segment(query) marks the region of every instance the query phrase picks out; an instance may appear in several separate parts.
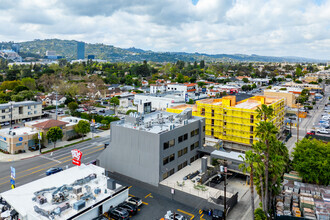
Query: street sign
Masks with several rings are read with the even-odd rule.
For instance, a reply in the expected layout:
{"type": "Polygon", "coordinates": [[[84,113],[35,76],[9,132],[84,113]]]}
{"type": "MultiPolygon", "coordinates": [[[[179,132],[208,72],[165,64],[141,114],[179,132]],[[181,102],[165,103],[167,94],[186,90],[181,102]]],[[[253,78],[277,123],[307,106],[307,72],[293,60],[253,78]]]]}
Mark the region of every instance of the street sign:
{"type": "Polygon", "coordinates": [[[11,178],[14,179],[16,178],[16,174],[15,169],[14,167],[11,167],[11,178]]]}
{"type": "Polygon", "coordinates": [[[15,185],[15,180],[11,179],[10,181],[11,185],[15,185]]]}
{"type": "Polygon", "coordinates": [[[11,188],[14,189],[15,187],[15,185],[11,185],[11,188]]]}
{"type": "Polygon", "coordinates": [[[42,140],[42,133],[40,132],[38,132],[38,139],[41,140],[42,140]]]}
{"type": "Polygon", "coordinates": [[[72,155],[72,163],[79,166],[81,165],[81,162],[82,152],[76,149],[75,149],[71,151],[72,155]]]}

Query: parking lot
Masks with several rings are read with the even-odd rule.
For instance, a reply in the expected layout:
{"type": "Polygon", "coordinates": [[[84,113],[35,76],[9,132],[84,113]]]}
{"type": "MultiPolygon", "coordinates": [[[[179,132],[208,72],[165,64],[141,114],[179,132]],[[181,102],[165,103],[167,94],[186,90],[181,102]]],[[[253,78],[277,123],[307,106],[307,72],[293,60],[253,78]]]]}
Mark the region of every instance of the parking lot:
{"type": "Polygon", "coordinates": [[[129,187],[129,192],[130,196],[138,197],[143,200],[143,205],[138,209],[138,213],[134,216],[131,217],[131,219],[138,220],[159,220],[163,218],[168,211],[174,212],[180,214],[188,219],[200,219],[211,220],[213,217],[209,216],[201,210],[199,210],[192,208],[180,203],[157,194],[155,194],[149,191],[137,186],[133,186],[119,181],[120,184],[124,185],[129,187]]]}

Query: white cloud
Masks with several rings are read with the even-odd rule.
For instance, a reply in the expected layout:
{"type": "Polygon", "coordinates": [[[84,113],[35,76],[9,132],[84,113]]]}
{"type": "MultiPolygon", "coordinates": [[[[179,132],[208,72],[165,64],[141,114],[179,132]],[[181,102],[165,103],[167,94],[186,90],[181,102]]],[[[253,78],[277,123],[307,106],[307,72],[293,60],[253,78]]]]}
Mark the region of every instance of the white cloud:
{"type": "Polygon", "coordinates": [[[165,0],[161,1],[147,0],[118,0],[114,1],[102,0],[0,0],[0,39],[4,41],[14,40],[19,41],[48,38],[72,39],[81,40],[92,43],[103,43],[121,47],[136,47],[148,50],[161,51],[177,51],[211,53],[241,53],[280,56],[299,56],[324,59],[330,59],[330,0],[316,2],[308,0],[200,0],[195,6],[191,0],[165,0]]]}

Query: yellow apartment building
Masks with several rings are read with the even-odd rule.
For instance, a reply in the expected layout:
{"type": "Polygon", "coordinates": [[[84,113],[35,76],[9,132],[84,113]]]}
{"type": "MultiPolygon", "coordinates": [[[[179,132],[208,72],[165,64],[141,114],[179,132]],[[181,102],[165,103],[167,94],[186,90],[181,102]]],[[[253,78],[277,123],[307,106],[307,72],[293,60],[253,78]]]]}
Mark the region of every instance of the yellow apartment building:
{"type": "Polygon", "coordinates": [[[206,99],[197,101],[195,105],[181,105],[169,108],[167,108],[167,112],[179,113],[188,107],[193,108],[193,115],[207,118],[206,119],[205,125],[205,135],[215,137],[213,138],[221,139],[225,142],[241,145],[250,146],[257,141],[256,132],[257,123],[260,121],[257,117],[257,108],[264,104],[272,106],[275,112],[274,123],[280,130],[283,128],[284,118],[284,104],[284,98],[261,96],[255,96],[236,103],[236,96],[227,96],[220,99],[206,99]]]}

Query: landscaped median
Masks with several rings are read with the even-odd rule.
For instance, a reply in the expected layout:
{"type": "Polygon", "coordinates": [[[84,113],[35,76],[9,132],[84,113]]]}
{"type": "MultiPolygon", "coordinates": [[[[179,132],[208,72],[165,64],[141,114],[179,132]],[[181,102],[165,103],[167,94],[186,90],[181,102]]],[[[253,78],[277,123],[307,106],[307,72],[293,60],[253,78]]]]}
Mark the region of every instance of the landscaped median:
{"type": "MultiPolygon", "coordinates": [[[[79,141],[74,143],[68,144],[63,146],[50,149],[51,150],[47,150],[43,152],[41,153],[44,154],[51,152],[67,147],[77,144],[85,142],[90,140],[93,138],[87,138],[89,139],[81,140],[79,141]]],[[[98,137],[97,135],[95,138],[98,137]]]]}

